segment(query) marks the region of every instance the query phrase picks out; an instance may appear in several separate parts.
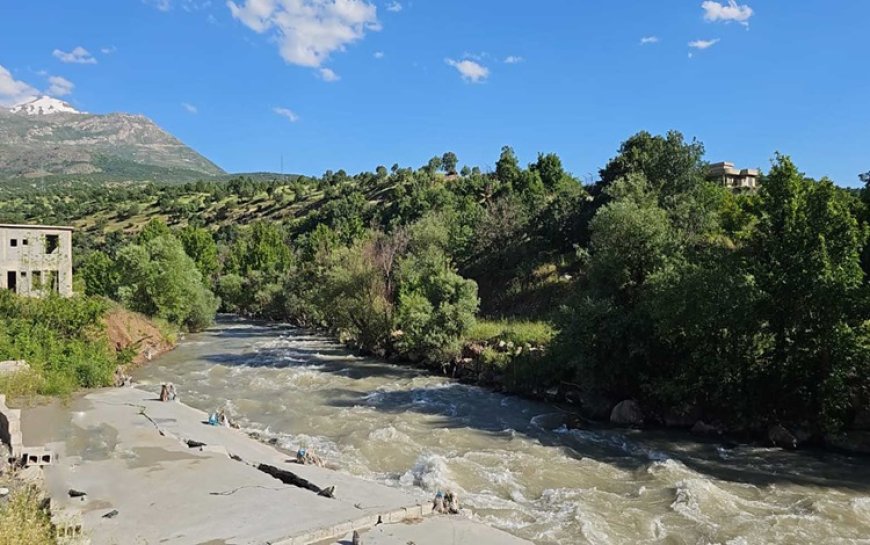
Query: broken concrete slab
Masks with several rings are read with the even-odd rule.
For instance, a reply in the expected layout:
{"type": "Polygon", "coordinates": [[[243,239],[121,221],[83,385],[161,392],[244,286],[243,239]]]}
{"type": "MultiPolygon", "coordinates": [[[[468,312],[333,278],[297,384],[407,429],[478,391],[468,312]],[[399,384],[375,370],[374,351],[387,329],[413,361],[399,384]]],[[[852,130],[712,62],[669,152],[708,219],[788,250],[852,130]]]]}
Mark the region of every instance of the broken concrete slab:
{"type": "MultiPolygon", "coordinates": [[[[373,526],[379,517],[392,522],[422,515],[423,508],[415,497],[400,490],[325,469],[288,464],[289,455],[253,440],[240,431],[204,425],[203,413],[180,404],[154,401],[155,395],[132,389],[116,389],[91,393],[67,408],[57,407],[54,418],[67,419],[67,424],[54,426],[49,445],[61,454],[56,463],[43,469],[54,509],[80,509],[85,530],[95,545],[122,543],[165,543],[174,545],[222,542],[244,545],[268,543],[290,545],[314,543],[373,526]],[[284,484],[253,466],[260,463],[287,468],[322,487],[336,486],[335,499],[318,496],[315,492],[284,484]],[[184,439],[198,439],[211,449],[190,449],[184,439]],[[69,489],[87,490],[86,497],[69,498],[69,489]],[[116,509],[119,515],[109,519],[102,516],[116,509]],[[236,455],[241,461],[232,460],[226,453],[236,455]]],[[[33,420],[34,438],[47,429],[33,420]]],[[[24,417],[25,441],[31,428],[26,410],[24,417]]]]}
{"type": "MultiPolygon", "coordinates": [[[[460,516],[451,516],[447,517],[433,517],[404,523],[379,525],[375,528],[361,535],[363,545],[406,545],[412,543],[416,545],[443,545],[447,543],[454,545],[530,545],[529,542],[488,526],[460,516]]],[[[351,544],[352,537],[350,533],[335,545],[351,544]]]]}

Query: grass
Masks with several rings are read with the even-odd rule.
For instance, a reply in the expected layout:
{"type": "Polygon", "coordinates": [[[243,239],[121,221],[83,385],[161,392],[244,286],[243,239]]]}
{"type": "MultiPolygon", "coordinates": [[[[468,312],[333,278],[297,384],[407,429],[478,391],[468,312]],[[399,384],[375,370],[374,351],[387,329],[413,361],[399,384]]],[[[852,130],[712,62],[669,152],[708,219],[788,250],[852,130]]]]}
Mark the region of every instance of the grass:
{"type": "Polygon", "coordinates": [[[8,501],[0,506],[0,545],[52,545],[56,544],[48,513],[43,508],[38,491],[33,487],[28,486],[12,492],[8,501]]]}
{"type": "Polygon", "coordinates": [[[5,394],[9,399],[19,403],[26,402],[37,397],[41,391],[45,389],[45,382],[41,375],[31,369],[30,371],[21,371],[14,373],[0,376],[0,393],[5,394]]]}
{"type": "Polygon", "coordinates": [[[517,345],[548,345],[553,338],[556,332],[554,328],[549,322],[543,321],[509,320],[495,320],[479,319],[466,335],[466,341],[484,341],[503,340],[507,342],[512,342],[517,345]]]}

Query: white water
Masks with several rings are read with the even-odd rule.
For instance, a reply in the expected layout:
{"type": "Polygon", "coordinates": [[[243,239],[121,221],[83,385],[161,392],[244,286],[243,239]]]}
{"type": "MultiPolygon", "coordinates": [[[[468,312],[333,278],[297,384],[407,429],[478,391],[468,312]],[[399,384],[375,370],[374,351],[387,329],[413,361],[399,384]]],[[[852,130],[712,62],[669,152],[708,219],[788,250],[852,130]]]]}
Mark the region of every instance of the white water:
{"type": "Polygon", "coordinates": [[[174,382],[184,402],[208,411],[223,405],[241,426],[292,450],[305,445],[344,471],[408,489],[427,499],[437,490],[454,489],[479,519],[539,544],[659,543],[664,544],[870,544],[870,460],[827,453],[791,453],[756,447],[731,448],[674,434],[629,432],[622,430],[568,430],[566,414],[553,407],[495,393],[407,369],[352,356],[330,340],[289,328],[228,319],[209,332],[191,337],[171,353],[137,372],[136,378],[144,383],[174,382]]]}

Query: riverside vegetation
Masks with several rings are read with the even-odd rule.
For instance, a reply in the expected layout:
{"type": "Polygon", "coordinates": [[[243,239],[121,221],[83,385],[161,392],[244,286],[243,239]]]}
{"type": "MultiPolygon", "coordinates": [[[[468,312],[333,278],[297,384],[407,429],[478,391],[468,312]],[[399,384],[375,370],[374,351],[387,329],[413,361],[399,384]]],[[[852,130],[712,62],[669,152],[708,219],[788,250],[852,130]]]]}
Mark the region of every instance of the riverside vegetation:
{"type": "MultiPolygon", "coordinates": [[[[704,146],[672,131],[659,137],[642,132],[626,140],[595,183],[583,184],[565,171],[557,155],[543,154],[524,169],[510,148],[504,148],[492,173],[459,165],[453,152],[436,157],[419,169],[384,167],[355,175],[329,171],[319,178],[263,176],[185,184],[67,185],[47,189],[17,186],[6,190],[0,212],[2,220],[75,224],[76,274],[86,296],[111,298],[135,310],[193,330],[205,326],[217,309],[326,329],[365,352],[442,367],[518,393],[540,395],[560,387],[589,415],[604,417],[618,400],[637,399],[651,421],[690,424],[699,419],[751,435],[779,423],[818,438],[853,425],[870,398],[870,295],[868,290],[870,193],[840,189],[829,180],[806,179],[787,156],[776,156],[757,193],[734,193],[705,180],[704,146]]],[[[75,372],[80,384],[91,385],[88,373],[75,372]]]]}

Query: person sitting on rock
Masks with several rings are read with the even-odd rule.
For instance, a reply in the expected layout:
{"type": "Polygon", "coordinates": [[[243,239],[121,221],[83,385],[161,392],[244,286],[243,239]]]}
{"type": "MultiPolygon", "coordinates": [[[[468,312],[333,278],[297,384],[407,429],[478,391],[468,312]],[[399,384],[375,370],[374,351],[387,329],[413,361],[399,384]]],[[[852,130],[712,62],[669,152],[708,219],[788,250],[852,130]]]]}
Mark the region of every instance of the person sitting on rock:
{"type": "Polygon", "coordinates": [[[460,506],[457,493],[456,495],[453,491],[448,491],[444,498],[444,503],[447,510],[450,514],[459,514],[460,510],[460,506]]]}
{"type": "Polygon", "coordinates": [[[167,384],[162,384],[161,387],[160,400],[161,402],[165,402],[169,401],[169,389],[167,384]]]}
{"type": "Polygon", "coordinates": [[[445,500],[444,496],[441,491],[437,491],[433,503],[432,511],[443,515],[446,511],[445,504],[445,500]]]}
{"type": "Polygon", "coordinates": [[[171,401],[176,401],[177,399],[177,395],[175,387],[173,383],[169,383],[168,386],[168,400],[171,401]]]}

